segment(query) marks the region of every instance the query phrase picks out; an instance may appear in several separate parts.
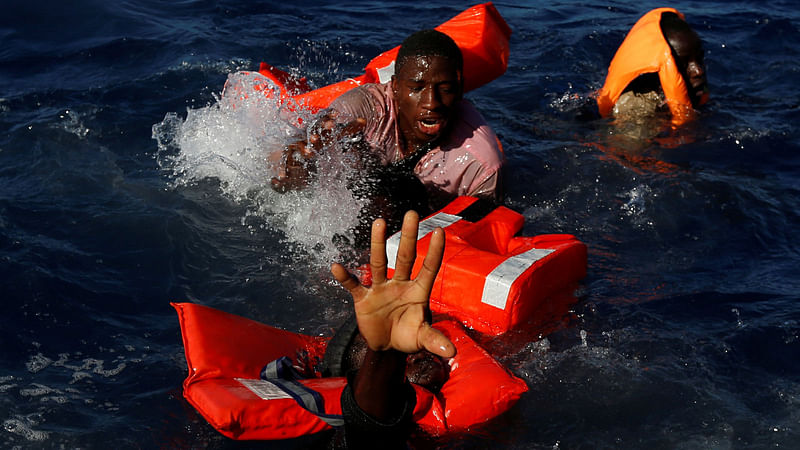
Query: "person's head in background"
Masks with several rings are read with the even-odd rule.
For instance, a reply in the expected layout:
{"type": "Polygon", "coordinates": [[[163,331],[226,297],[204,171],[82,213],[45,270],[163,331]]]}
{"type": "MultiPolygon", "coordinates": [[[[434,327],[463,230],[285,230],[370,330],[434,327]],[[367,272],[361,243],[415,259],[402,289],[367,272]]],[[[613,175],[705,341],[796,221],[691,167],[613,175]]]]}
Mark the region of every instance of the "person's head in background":
{"type": "Polygon", "coordinates": [[[699,106],[708,90],[703,46],[700,37],[688,24],[676,14],[671,12],[666,12],[661,15],[660,25],[662,32],[672,51],[674,61],[686,84],[690,100],[695,108],[699,106]]]}
{"type": "Polygon", "coordinates": [[[675,8],[657,8],[643,15],[633,26],[615,54],[610,64],[604,85],[598,92],[596,99],[600,116],[622,118],[627,121],[643,121],[662,111],[669,112],[673,126],[685,123],[695,118],[694,111],[708,100],[708,88],[702,40],[675,8]]]}

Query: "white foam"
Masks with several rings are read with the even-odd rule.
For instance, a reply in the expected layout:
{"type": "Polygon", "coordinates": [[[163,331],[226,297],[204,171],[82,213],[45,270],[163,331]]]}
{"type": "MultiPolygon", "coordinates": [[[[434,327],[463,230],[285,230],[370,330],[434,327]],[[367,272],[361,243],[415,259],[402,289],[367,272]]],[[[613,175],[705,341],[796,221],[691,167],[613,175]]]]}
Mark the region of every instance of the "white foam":
{"type": "Polygon", "coordinates": [[[26,364],[27,370],[32,373],[36,373],[42,370],[52,364],[53,362],[51,359],[46,357],[40,353],[36,353],[38,354],[32,356],[26,364]]]}
{"type": "Polygon", "coordinates": [[[32,383],[30,388],[20,389],[19,393],[21,396],[34,397],[39,397],[47,394],[60,393],[60,391],[54,388],[44,385],[36,383],[32,383]]]}
{"type": "Polygon", "coordinates": [[[91,130],[85,126],[80,113],[73,110],[67,109],[59,114],[59,121],[54,125],[78,137],[84,140],[91,130]]]}
{"type": "Polygon", "coordinates": [[[651,202],[654,195],[652,189],[648,186],[644,184],[639,184],[622,195],[628,199],[621,207],[624,214],[631,218],[634,224],[638,226],[643,226],[652,227],[654,223],[647,213],[647,207],[649,202],[651,202]]]}
{"type": "MultiPolygon", "coordinates": [[[[314,182],[303,190],[279,194],[271,190],[270,179],[277,174],[278,163],[285,145],[298,139],[305,134],[293,125],[293,117],[274,100],[255,92],[252,85],[270,83],[260,74],[230,74],[224,91],[214,104],[201,108],[188,110],[185,120],[170,112],[162,122],[153,126],[153,136],[158,144],[158,160],[161,167],[171,173],[175,186],[188,186],[207,179],[217,179],[225,196],[248,207],[248,214],[239,220],[231,217],[231,222],[251,227],[254,220],[271,228],[281,230],[292,243],[300,244],[302,250],[312,255],[313,263],[319,267],[326,267],[339,256],[331,240],[338,233],[352,239],[350,230],[357,225],[360,203],[347,188],[347,177],[355,172],[347,155],[330,152],[319,157],[317,176],[314,182]]],[[[305,124],[311,119],[310,114],[300,113],[305,124]]]]}
{"type": "Polygon", "coordinates": [[[18,435],[29,441],[35,441],[37,442],[46,440],[49,436],[49,432],[34,430],[30,425],[23,422],[22,420],[14,418],[15,419],[8,419],[3,422],[3,429],[8,432],[18,435]]]}

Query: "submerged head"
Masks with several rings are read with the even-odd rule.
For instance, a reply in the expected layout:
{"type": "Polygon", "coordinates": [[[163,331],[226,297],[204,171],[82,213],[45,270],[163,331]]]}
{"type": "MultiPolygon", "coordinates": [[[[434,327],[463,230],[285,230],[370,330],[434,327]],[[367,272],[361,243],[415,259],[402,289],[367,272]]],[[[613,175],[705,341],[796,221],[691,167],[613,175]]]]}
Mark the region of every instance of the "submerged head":
{"type": "Polygon", "coordinates": [[[405,142],[403,150],[406,155],[431,146],[446,134],[453,119],[457,103],[461,100],[463,92],[463,57],[459,48],[449,36],[436,30],[423,30],[409,36],[402,44],[396,59],[394,75],[391,82],[393,94],[397,107],[397,117],[400,134],[405,142]]]}
{"type": "MultiPolygon", "coordinates": [[[[407,358],[405,375],[409,382],[419,385],[433,392],[438,392],[449,377],[449,367],[446,361],[441,357],[424,350],[416,353],[409,354],[407,358]]],[[[367,348],[366,340],[358,333],[349,346],[344,357],[342,367],[344,373],[360,368],[363,362],[367,348]]]]}
{"type": "Polygon", "coordinates": [[[660,24],[662,32],[670,47],[677,67],[686,84],[690,99],[694,107],[700,106],[708,89],[702,42],[697,33],[683,20],[677,14],[670,12],[664,12],[661,17],[660,24]]]}

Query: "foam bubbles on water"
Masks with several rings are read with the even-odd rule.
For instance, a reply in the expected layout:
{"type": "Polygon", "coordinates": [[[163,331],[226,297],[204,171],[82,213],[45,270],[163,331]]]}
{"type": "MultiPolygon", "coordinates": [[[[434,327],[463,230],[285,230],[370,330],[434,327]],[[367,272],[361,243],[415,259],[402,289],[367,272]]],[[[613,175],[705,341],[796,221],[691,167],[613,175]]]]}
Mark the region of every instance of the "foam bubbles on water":
{"type": "Polygon", "coordinates": [[[14,382],[15,378],[14,376],[4,376],[0,378],[0,394],[5,393],[17,387],[17,383],[14,382]]]}
{"type": "Polygon", "coordinates": [[[747,126],[746,128],[734,131],[730,133],[722,139],[727,139],[731,141],[741,150],[745,150],[746,144],[751,144],[759,141],[770,135],[769,129],[755,130],[747,126]]]}
{"type": "Polygon", "coordinates": [[[59,120],[55,126],[82,139],[86,138],[90,131],[90,129],[84,125],[83,121],[80,114],[73,110],[67,109],[59,114],[59,120]]]}
{"type": "Polygon", "coordinates": [[[13,419],[8,419],[3,422],[3,428],[6,432],[18,435],[29,441],[35,441],[37,442],[47,440],[49,433],[42,431],[34,430],[33,427],[39,423],[31,423],[31,421],[24,418],[11,418],[13,419]]]}
{"type": "Polygon", "coordinates": [[[591,98],[590,94],[582,94],[573,92],[573,87],[570,83],[569,90],[560,94],[554,93],[546,94],[550,98],[549,107],[552,109],[562,113],[574,112],[580,110],[591,98]]]}
{"type": "MultiPolygon", "coordinates": [[[[28,372],[23,374],[0,376],[0,393],[2,397],[0,404],[0,421],[5,432],[0,442],[1,448],[25,447],[28,442],[46,441],[53,438],[52,434],[59,435],[60,431],[40,431],[41,424],[48,423],[50,430],[58,429],[60,417],[67,411],[80,410],[82,414],[91,414],[96,411],[103,416],[118,411],[120,405],[94,397],[99,385],[106,385],[130,367],[134,359],[120,354],[118,349],[99,347],[102,355],[115,354],[109,358],[93,357],[82,352],[61,353],[55,356],[40,352],[30,354],[25,364],[28,372]]],[[[125,345],[124,349],[131,353],[135,348],[131,345],[125,345]]]]}
{"type": "Polygon", "coordinates": [[[625,215],[629,217],[639,226],[645,225],[652,226],[653,224],[646,214],[646,209],[647,203],[652,195],[652,189],[648,186],[643,184],[639,184],[622,195],[628,199],[621,208],[625,215]]]}
{"type": "Polygon", "coordinates": [[[27,370],[32,373],[36,373],[51,365],[53,361],[40,353],[38,353],[30,358],[26,365],[27,370]]]}
{"type": "Polygon", "coordinates": [[[30,373],[35,374],[49,367],[62,368],[71,372],[72,378],[72,383],[97,375],[104,378],[109,378],[119,375],[128,365],[123,357],[117,357],[113,362],[109,363],[101,359],[93,358],[85,358],[74,362],[71,355],[64,353],[58,354],[58,359],[54,360],[39,353],[35,355],[32,355],[26,363],[26,368],[30,373]],[[107,363],[111,367],[105,367],[107,363]]]}

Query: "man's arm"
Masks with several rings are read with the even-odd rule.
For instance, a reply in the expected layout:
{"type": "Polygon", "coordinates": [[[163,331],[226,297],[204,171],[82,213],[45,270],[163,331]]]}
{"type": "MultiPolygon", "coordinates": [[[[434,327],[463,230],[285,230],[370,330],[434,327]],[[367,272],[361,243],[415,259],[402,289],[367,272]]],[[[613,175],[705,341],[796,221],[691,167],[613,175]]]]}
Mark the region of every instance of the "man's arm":
{"type": "Polygon", "coordinates": [[[277,176],[271,179],[272,188],[278,192],[284,193],[289,190],[295,190],[306,186],[310,179],[310,175],[314,168],[313,162],[321,150],[349,138],[357,136],[363,132],[366,123],[365,119],[356,119],[342,125],[336,122],[337,114],[336,110],[330,110],[325,113],[309,127],[306,140],[300,140],[286,146],[282,153],[277,176]]]}
{"type": "Polygon", "coordinates": [[[392,279],[387,279],[387,263],[385,239],[386,222],[381,219],[375,221],[372,228],[370,265],[373,282],[370,288],[363,286],[339,264],[332,265],[332,274],[353,296],[358,326],[368,345],[367,355],[361,369],[355,377],[352,388],[355,401],[362,410],[377,419],[389,420],[396,417],[397,411],[403,408],[402,387],[406,384],[404,376],[406,354],[415,353],[424,349],[443,357],[452,357],[455,353],[455,348],[451,341],[428,323],[430,293],[441,263],[444,250],[444,232],[440,227],[433,231],[427,254],[420,272],[416,279],[410,279],[412,267],[416,258],[416,242],[419,218],[415,212],[409,211],[404,217],[396,263],[395,273],[392,279]]]}

